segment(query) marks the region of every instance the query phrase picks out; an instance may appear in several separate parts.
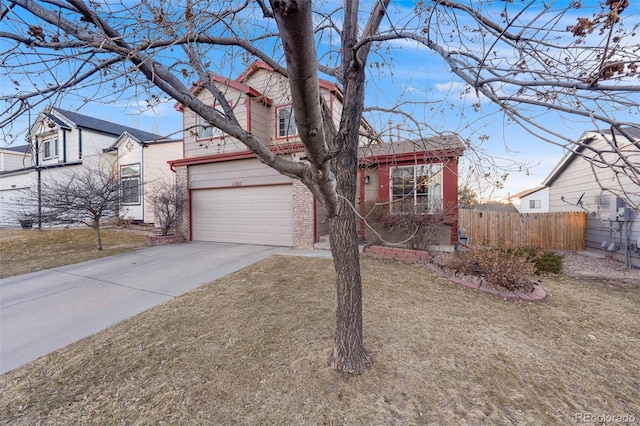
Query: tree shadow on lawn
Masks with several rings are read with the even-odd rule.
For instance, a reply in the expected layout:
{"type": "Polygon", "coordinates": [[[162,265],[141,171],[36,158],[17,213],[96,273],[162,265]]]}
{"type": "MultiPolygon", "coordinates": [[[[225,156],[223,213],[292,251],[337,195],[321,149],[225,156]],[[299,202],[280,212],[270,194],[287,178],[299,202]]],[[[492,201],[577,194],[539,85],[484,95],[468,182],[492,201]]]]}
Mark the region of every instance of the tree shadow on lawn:
{"type": "Polygon", "coordinates": [[[374,366],[361,375],[345,381],[326,366],[331,349],[335,301],[333,264],[327,259],[275,256],[139,315],[0,377],[0,421],[15,424],[103,423],[250,424],[440,424],[471,423],[564,424],[575,421],[575,413],[640,414],[637,391],[640,362],[638,358],[638,293],[619,293],[564,277],[544,283],[551,296],[543,303],[505,301],[453,285],[423,267],[363,257],[365,341],[374,358],[374,366]]]}

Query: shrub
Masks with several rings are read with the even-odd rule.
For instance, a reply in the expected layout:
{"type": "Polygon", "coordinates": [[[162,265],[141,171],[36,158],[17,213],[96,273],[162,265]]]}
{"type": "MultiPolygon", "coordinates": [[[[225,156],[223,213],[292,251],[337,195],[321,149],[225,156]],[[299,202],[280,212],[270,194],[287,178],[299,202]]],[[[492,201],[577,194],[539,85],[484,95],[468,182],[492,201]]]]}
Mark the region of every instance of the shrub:
{"type": "Polygon", "coordinates": [[[442,266],[459,274],[485,277],[487,284],[513,291],[530,291],[533,285],[529,279],[530,274],[540,274],[545,272],[560,273],[562,269],[562,256],[552,251],[542,251],[527,247],[500,249],[498,248],[460,252],[456,252],[454,256],[448,257],[443,260],[442,266]]]}
{"type": "Polygon", "coordinates": [[[476,276],[484,275],[476,259],[475,252],[469,251],[462,252],[458,251],[452,256],[445,257],[442,266],[453,271],[457,274],[470,275],[478,275],[476,276]]]}
{"type": "Polygon", "coordinates": [[[535,266],[529,258],[516,251],[511,251],[503,249],[489,249],[476,251],[477,261],[488,282],[494,285],[511,291],[522,290],[527,290],[531,288],[531,283],[528,277],[535,272],[535,266]]]}
{"type": "Polygon", "coordinates": [[[446,261],[443,266],[456,272],[466,275],[483,276],[488,284],[511,291],[532,291],[532,285],[529,276],[535,272],[535,266],[532,260],[527,256],[526,251],[511,249],[485,249],[457,253],[446,261]]]}
{"type": "Polygon", "coordinates": [[[563,261],[563,257],[559,254],[552,251],[544,251],[536,256],[533,260],[535,266],[535,270],[536,274],[539,274],[547,272],[551,273],[558,274],[562,272],[563,261]]]}
{"type": "Polygon", "coordinates": [[[562,256],[552,251],[545,251],[528,247],[520,247],[515,249],[508,249],[509,252],[521,255],[526,257],[531,261],[532,261],[535,267],[535,272],[538,276],[543,273],[549,272],[557,274],[561,273],[563,260],[562,256]]]}
{"type": "Polygon", "coordinates": [[[169,234],[176,224],[181,210],[185,209],[188,204],[187,190],[173,180],[167,180],[158,182],[148,190],[147,201],[152,204],[155,217],[156,224],[160,229],[161,235],[165,236],[169,234]]]}

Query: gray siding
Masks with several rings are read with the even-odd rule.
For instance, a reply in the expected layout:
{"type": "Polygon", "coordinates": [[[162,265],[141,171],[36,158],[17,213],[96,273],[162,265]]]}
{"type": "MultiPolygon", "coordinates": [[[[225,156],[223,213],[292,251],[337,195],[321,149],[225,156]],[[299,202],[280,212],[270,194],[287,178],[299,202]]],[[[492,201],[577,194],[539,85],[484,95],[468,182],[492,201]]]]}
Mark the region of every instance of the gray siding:
{"type": "MultiPolygon", "coordinates": [[[[640,194],[640,188],[628,179],[622,181],[615,177],[611,169],[593,167],[590,162],[579,156],[574,157],[549,185],[549,200],[551,212],[569,211],[587,211],[586,245],[588,249],[599,250],[613,255],[620,260],[624,260],[627,244],[630,248],[629,254],[633,263],[640,267],[640,255],[637,248],[640,236],[640,215],[625,203],[620,205],[628,209],[628,221],[618,221],[613,213],[619,205],[618,196],[620,189],[616,182],[621,182],[623,187],[636,204],[640,203],[640,197],[632,194],[640,194]],[[582,205],[576,205],[580,199],[582,205]]],[[[594,148],[604,148],[603,141],[593,141],[594,148]]]]}

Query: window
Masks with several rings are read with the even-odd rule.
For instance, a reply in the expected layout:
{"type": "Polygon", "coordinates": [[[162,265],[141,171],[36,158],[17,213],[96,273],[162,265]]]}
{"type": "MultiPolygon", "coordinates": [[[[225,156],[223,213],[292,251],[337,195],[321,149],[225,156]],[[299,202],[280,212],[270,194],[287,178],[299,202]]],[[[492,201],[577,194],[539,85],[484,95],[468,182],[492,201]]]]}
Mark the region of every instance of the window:
{"type": "Polygon", "coordinates": [[[391,213],[406,213],[429,214],[436,213],[442,209],[442,163],[398,167],[391,167],[391,213]]]}
{"type": "MultiPolygon", "coordinates": [[[[197,138],[200,139],[219,137],[223,136],[223,131],[217,128],[208,122],[202,117],[198,116],[197,138]]],[[[216,111],[220,117],[224,118],[225,116],[222,110],[216,107],[216,111]]]]}
{"type": "Polygon", "coordinates": [[[133,164],[131,165],[122,166],[120,171],[121,199],[121,204],[140,204],[140,164],[133,164]]]}
{"type": "Polygon", "coordinates": [[[50,138],[43,141],[43,155],[45,160],[48,159],[57,158],[59,154],[58,141],[58,137],[53,137],[55,138],[50,138]]]}
{"type": "Polygon", "coordinates": [[[532,209],[541,209],[541,200],[529,200],[529,208],[532,209]]]}
{"type": "Polygon", "coordinates": [[[278,121],[277,125],[278,129],[278,137],[283,138],[289,136],[297,135],[297,130],[293,113],[292,107],[283,107],[278,109],[278,121]]]}

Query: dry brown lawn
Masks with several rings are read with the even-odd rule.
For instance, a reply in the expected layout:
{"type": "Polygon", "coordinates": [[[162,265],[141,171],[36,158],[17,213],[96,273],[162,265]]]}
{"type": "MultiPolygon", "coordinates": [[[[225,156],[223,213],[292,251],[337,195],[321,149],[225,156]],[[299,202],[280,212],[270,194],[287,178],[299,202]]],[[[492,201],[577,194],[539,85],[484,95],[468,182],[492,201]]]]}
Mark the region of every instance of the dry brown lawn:
{"type": "Polygon", "coordinates": [[[95,234],[93,229],[84,228],[31,230],[13,229],[0,229],[0,279],[12,276],[89,260],[122,253],[146,246],[149,237],[115,229],[102,229],[103,250],[98,252],[95,248],[95,234]]]}
{"type": "Polygon", "coordinates": [[[139,315],[0,377],[0,422],[11,424],[201,424],[295,425],[528,424],[573,424],[577,413],[640,419],[640,290],[637,284],[593,281],[555,277],[542,282],[550,295],[543,304],[507,301],[453,285],[420,266],[363,258],[365,341],[375,360],[371,369],[346,381],[327,367],[334,313],[333,264],[327,259],[275,256],[139,315]]]}

